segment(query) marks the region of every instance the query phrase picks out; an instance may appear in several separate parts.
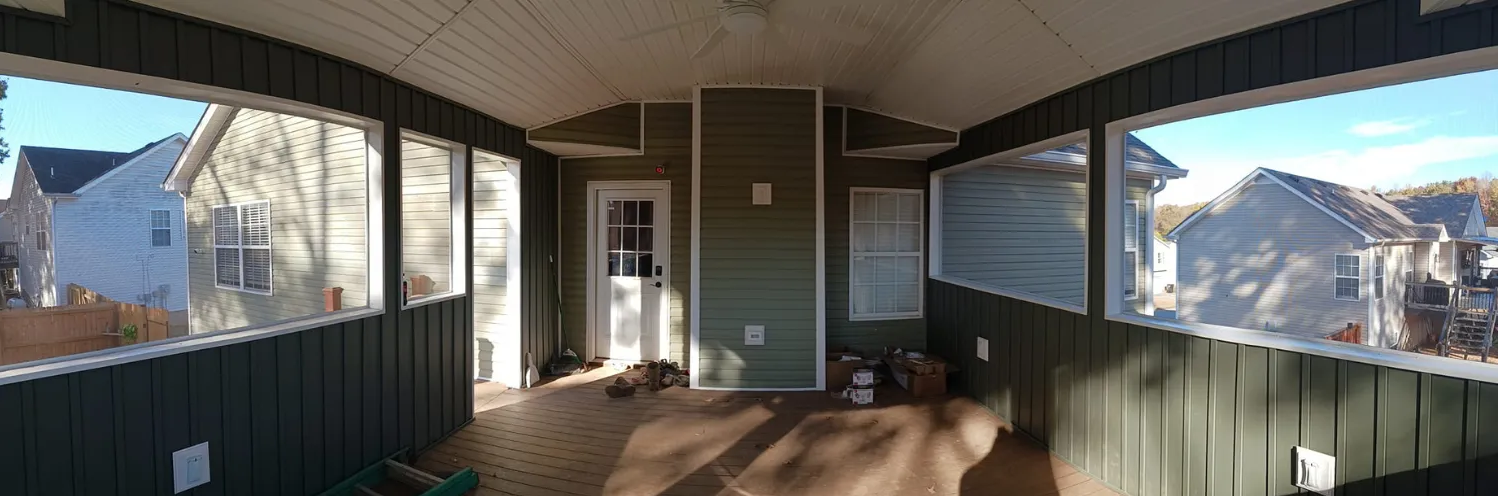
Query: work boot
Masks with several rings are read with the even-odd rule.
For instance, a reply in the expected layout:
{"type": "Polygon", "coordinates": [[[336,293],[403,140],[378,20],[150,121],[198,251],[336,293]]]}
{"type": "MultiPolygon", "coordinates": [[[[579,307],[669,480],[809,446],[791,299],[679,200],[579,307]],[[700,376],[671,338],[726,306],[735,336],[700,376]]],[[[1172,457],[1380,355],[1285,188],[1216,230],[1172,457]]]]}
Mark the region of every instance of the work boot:
{"type": "Polygon", "coordinates": [[[635,386],[629,385],[610,385],[605,388],[606,394],[611,398],[617,398],[629,396],[633,396],[636,390],[635,386]]]}

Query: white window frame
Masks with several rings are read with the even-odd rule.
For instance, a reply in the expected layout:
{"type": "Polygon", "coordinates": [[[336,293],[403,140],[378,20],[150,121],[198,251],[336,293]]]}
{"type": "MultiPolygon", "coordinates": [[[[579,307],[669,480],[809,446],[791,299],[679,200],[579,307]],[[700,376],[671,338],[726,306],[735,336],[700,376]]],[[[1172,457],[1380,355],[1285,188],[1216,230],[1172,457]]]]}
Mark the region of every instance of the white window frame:
{"type": "Polygon", "coordinates": [[[1372,292],[1374,300],[1380,300],[1385,297],[1386,289],[1386,254],[1381,250],[1374,255],[1374,259],[1372,267],[1372,277],[1373,283],[1372,292]]]}
{"type": "Polygon", "coordinates": [[[1486,382],[1498,382],[1498,367],[1477,362],[1391,350],[1358,344],[1338,342],[1286,333],[1181,321],[1127,312],[1121,294],[1119,265],[1122,251],[1122,229],[1120,212],[1125,195],[1124,160],[1124,135],[1130,131],[1180,121],[1280,103],[1498,68],[1498,60],[1493,59],[1494,49],[1474,50],[1242,92],[1176,106],[1107,123],[1105,129],[1104,147],[1091,153],[1105,161],[1104,175],[1099,182],[1105,188],[1104,261],[1104,320],[1149,327],[1177,333],[1251,346],[1264,347],[1373,365],[1486,382]]]}
{"type": "Polygon", "coordinates": [[[148,214],[149,218],[150,240],[150,246],[154,248],[170,247],[175,244],[173,233],[171,210],[165,209],[151,209],[148,214]],[[159,230],[165,230],[167,233],[167,245],[159,245],[155,244],[155,233],[159,230]],[[157,227],[155,222],[156,212],[161,212],[166,214],[167,223],[166,227],[157,227]]]}
{"type": "Polygon", "coordinates": [[[385,185],[386,123],[363,116],[294,102],[167,79],[150,77],[0,53],[0,63],[10,74],[22,77],[87,85],[252,108],[324,121],[364,131],[366,196],[365,218],[368,300],[358,307],[275,322],[199,334],[11,365],[0,366],[0,386],[216,348],[281,336],[386,314],[390,306],[387,300],[393,285],[385,266],[385,185]]]}
{"type": "Polygon", "coordinates": [[[1332,268],[1333,282],[1333,298],[1339,301],[1362,301],[1361,296],[1363,292],[1362,279],[1362,255],[1357,253],[1339,253],[1333,255],[1333,264],[1332,268]],[[1340,257],[1354,257],[1357,261],[1357,270],[1358,274],[1355,276],[1345,276],[1337,274],[1337,270],[1342,266],[1339,261],[1340,257]],[[1347,298],[1340,296],[1337,292],[1337,282],[1344,279],[1353,279],[1356,284],[1355,298],[1347,298]]]}
{"type": "MultiPolygon", "coordinates": [[[[467,211],[466,191],[467,171],[471,162],[471,150],[469,146],[402,128],[400,132],[400,143],[409,140],[449,151],[450,224],[449,282],[447,291],[439,292],[407,299],[401,309],[408,309],[457,298],[467,295],[467,267],[466,257],[468,237],[466,221],[467,211]]],[[[395,236],[402,235],[396,231],[395,236]]]]}
{"type": "MultiPolygon", "coordinates": [[[[854,308],[854,280],[853,271],[854,261],[857,256],[898,257],[906,257],[913,253],[898,250],[891,252],[867,252],[856,255],[854,251],[856,197],[858,193],[889,193],[915,195],[923,211],[925,204],[925,194],[923,190],[914,189],[865,187],[850,187],[849,192],[849,216],[847,274],[848,321],[865,321],[896,320],[922,318],[924,314],[925,302],[925,233],[924,210],[918,217],[916,223],[917,241],[917,295],[918,303],[916,311],[906,312],[893,312],[856,314],[854,308]]],[[[880,222],[876,220],[871,225],[877,226],[880,222]]],[[[901,222],[894,221],[896,226],[901,222]]]]}
{"type": "Polygon", "coordinates": [[[268,296],[274,296],[274,222],[270,200],[253,200],[239,203],[212,205],[209,210],[211,230],[213,234],[214,283],[216,288],[268,296]],[[266,210],[268,238],[267,243],[264,247],[257,245],[245,245],[243,237],[243,216],[244,206],[263,205],[266,210]],[[245,259],[244,254],[247,249],[265,251],[271,262],[267,268],[270,289],[263,290],[244,287],[245,282],[244,273],[245,259]],[[238,261],[238,286],[224,285],[219,278],[219,267],[216,251],[220,249],[237,249],[239,254],[238,261]],[[222,245],[217,243],[217,216],[213,213],[220,208],[234,208],[236,220],[236,245],[222,245]]]}
{"type": "MultiPolygon", "coordinates": [[[[929,180],[926,270],[930,279],[986,293],[1002,296],[1080,314],[1087,314],[1091,303],[1087,296],[1093,283],[1085,274],[1093,262],[1090,256],[1090,250],[1084,250],[1083,281],[1083,298],[1081,304],[948,275],[943,273],[942,190],[943,179],[947,176],[982,167],[1045,152],[1068,145],[1088,141],[1089,130],[1080,130],[1028,145],[978,158],[953,166],[931,172],[929,180]]],[[[1066,165],[1084,176],[1084,213],[1090,209],[1090,193],[1096,179],[1086,176],[1086,161],[1066,165]]],[[[1091,233],[1083,229],[1083,247],[1088,246],[1091,233]]],[[[1119,213],[1115,208],[1112,214],[1119,213]]]]}
{"type": "Polygon", "coordinates": [[[1130,262],[1135,269],[1135,276],[1133,281],[1123,281],[1124,301],[1136,301],[1140,298],[1139,271],[1139,259],[1141,251],[1141,245],[1144,241],[1140,236],[1142,221],[1140,207],[1140,202],[1136,200],[1128,200],[1124,202],[1125,208],[1120,223],[1125,218],[1129,217],[1129,211],[1131,207],[1135,224],[1134,231],[1136,239],[1135,245],[1131,250],[1127,245],[1125,237],[1124,252],[1126,261],[1130,262]],[[1133,291],[1132,295],[1127,291],[1132,287],[1133,291]]]}

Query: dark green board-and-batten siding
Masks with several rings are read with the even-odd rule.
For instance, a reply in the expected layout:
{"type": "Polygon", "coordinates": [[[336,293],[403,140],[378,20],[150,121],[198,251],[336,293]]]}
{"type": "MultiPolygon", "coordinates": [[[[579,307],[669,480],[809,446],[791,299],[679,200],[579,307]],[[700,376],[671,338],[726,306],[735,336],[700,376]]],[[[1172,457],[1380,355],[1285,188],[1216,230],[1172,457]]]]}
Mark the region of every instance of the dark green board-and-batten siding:
{"type": "MultiPolygon", "coordinates": [[[[1231,495],[1296,493],[1289,484],[1290,446],[1298,444],[1337,456],[1338,495],[1397,495],[1498,494],[1498,385],[1220,341],[1103,320],[1099,303],[1086,316],[932,281],[928,291],[929,347],[961,365],[953,384],[1102,481],[1131,494],[1231,495]],[[973,357],[978,336],[990,339],[990,362],[973,357]]],[[[1352,2],[1181,51],[1099,78],[963,132],[961,146],[928,161],[933,171],[1081,129],[1090,129],[1090,149],[1105,149],[1105,123],[1177,105],[1260,88],[1492,46],[1498,38],[1497,5],[1478,4],[1431,16],[1419,16],[1419,0],[1379,0],[1352,2]]],[[[1104,188],[1089,190],[1089,218],[1104,218],[1104,188]]],[[[1103,260],[1104,236],[1088,237],[1092,260],[1103,260]]],[[[1097,263],[1087,269],[1090,281],[1104,280],[1104,268],[1097,263]]],[[[1092,284],[1087,300],[1102,302],[1102,284],[1092,284]]],[[[1089,166],[1092,177],[1103,177],[1105,168],[1100,161],[1089,166]]]]}
{"type": "Polygon", "coordinates": [[[849,285],[850,187],[898,188],[926,191],[929,181],[924,161],[843,156],[839,147],[843,107],[824,106],[824,155],[827,292],[827,350],[838,350],[846,347],[865,353],[877,352],[886,346],[921,348],[925,343],[926,322],[923,318],[867,321],[854,321],[849,319],[849,285]]]}
{"type": "Polygon", "coordinates": [[[562,258],[567,261],[562,270],[565,333],[568,347],[581,355],[586,344],[586,274],[588,207],[588,181],[621,181],[664,180],[670,182],[670,271],[670,359],[684,364],[689,363],[689,326],[691,201],[692,197],[692,103],[650,103],[645,105],[646,145],[644,155],[564,159],[561,168],[562,196],[573,200],[561,204],[562,258]],[[665,166],[664,174],[655,173],[656,166],[665,166]]]}
{"type": "Polygon", "coordinates": [[[816,118],[820,110],[816,91],[795,89],[704,88],[700,98],[700,212],[699,365],[697,373],[701,386],[733,388],[808,388],[816,386],[817,345],[816,230],[816,118]],[[772,205],[752,205],[751,184],[772,183],[772,205]],[[765,345],[744,346],[745,325],[765,325],[765,345]]]}
{"type": "Polygon", "coordinates": [[[638,149],[641,145],[641,124],[640,115],[643,103],[623,103],[576,116],[529,131],[529,140],[570,143],[638,149]]]}
{"type": "MultiPolygon", "coordinates": [[[[204,441],[213,443],[213,481],[192,494],[315,494],[370,462],[401,448],[424,449],[471,418],[472,339],[468,298],[459,298],[412,309],[277,337],[104,368],[0,386],[0,494],[37,495],[68,494],[106,495],[171,494],[170,452],[204,441]]],[[[0,7],[0,49],[7,53],[248,92],[345,112],[385,122],[386,150],[398,149],[398,130],[404,128],[522,159],[523,292],[528,295],[556,294],[555,276],[549,263],[556,252],[556,157],[526,146],[524,131],[360,65],[282,41],[135,3],[98,0],[68,0],[66,21],[0,7]]],[[[526,349],[544,361],[553,351],[557,313],[554,298],[524,298],[521,313],[526,349]]],[[[398,196],[399,178],[393,153],[386,159],[386,198],[398,196]]],[[[393,276],[386,281],[387,307],[394,308],[399,284],[393,276]]],[[[388,208],[384,222],[393,233],[399,229],[399,212],[388,208]]],[[[387,237],[386,254],[399,253],[399,238],[387,237]]],[[[396,258],[387,259],[386,274],[399,274],[396,258]]]]}

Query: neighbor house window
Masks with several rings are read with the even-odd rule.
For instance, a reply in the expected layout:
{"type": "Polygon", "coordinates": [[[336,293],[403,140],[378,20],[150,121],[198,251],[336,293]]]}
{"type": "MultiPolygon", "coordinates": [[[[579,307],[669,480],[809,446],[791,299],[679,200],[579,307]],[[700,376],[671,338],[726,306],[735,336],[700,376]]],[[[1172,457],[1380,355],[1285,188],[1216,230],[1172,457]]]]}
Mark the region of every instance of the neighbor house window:
{"type": "Polygon", "coordinates": [[[920,317],[922,302],[921,268],[923,256],[923,192],[916,190],[853,188],[851,192],[850,259],[850,319],[857,320],[920,317]]]}
{"type": "Polygon", "coordinates": [[[1122,281],[1125,300],[1132,300],[1138,298],[1138,272],[1140,245],[1142,241],[1139,203],[1135,201],[1126,201],[1123,209],[1124,239],[1124,249],[1122,281]]]}
{"type": "Polygon", "coordinates": [[[1346,300],[1355,301],[1359,300],[1360,272],[1360,255],[1335,255],[1334,265],[1335,289],[1335,297],[1340,300],[1346,300]]]}
{"type": "Polygon", "coordinates": [[[1375,256],[1375,262],[1373,267],[1374,273],[1374,295],[1375,299],[1380,299],[1384,297],[1385,291],[1384,282],[1385,284],[1385,256],[1381,254],[1375,256]]]}
{"type": "Polygon", "coordinates": [[[268,294],[272,291],[271,229],[270,206],[269,201],[259,201],[242,204],[217,206],[212,208],[215,278],[218,287],[268,294]]]}
{"type": "Polygon", "coordinates": [[[171,216],[169,210],[150,210],[151,234],[152,247],[172,246],[171,216]]]}
{"type": "Polygon", "coordinates": [[[455,269],[453,261],[461,259],[462,241],[462,181],[465,158],[459,145],[431,138],[408,133],[402,135],[400,180],[401,188],[401,229],[402,271],[409,303],[436,296],[459,293],[463,291],[463,271],[455,269]]]}

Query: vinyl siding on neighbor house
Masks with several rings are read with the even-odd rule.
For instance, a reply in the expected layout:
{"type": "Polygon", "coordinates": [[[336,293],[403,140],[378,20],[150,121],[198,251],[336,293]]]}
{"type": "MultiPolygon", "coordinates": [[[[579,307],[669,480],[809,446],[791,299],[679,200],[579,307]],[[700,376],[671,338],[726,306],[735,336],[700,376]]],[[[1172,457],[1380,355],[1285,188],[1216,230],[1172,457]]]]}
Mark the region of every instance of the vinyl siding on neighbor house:
{"type": "MultiPolygon", "coordinates": [[[[942,273],[946,276],[1053,299],[1077,305],[1084,305],[1085,280],[1086,176],[1077,172],[998,165],[989,165],[945,176],[942,185],[942,273]]],[[[1127,199],[1140,202],[1140,212],[1144,211],[1144,199],[1151,182],[1146,180],[1131,179],[1128,184],[1127,199]]],[[[1136,273],[1139,290],[1143,290],[1147,264],[1141,244],[1136,273]]],[[[1143,299],[1128,302],[1139,307],[1143,299]]]]}
{"type": "Polygon", "coordinates": [[[824,160],[826,252],[827,350],[836,350],[846,347],[866,354],[880,352],[885,345],[911,349],[924,349],[926,345],[926,322],[924,318],[910,318],[854,321],[849,318],[850,281],[849,276],[850,242],[851,188],[859,187],[911,189],[925,192],[929,183],[929,177],[924,161],[900,160],[843,156],[839,147],[842,107],[824,107],[824,160]]]}
{"type": "Polygon", "coordinates": [[[509,307],[509,264],[519,264],[520,260],[510,260],[513,207],[512,198],[518,185],[503,160],[491,155],[473,153],[473,193],[471,202],[473,213],[473,274],[474,364],[477,377],[498,380],[515,370],[500,370],[499,367],[519,366],[519,362],[498,359],[497,354],[514,355],[516,350],[504,349],[510,345],[505,335],[519,330],[508,328],[513,321],[508,317],[508,312],[519,310],[509,307]]]}
{"type": "Polygon", "coordinates": [[[74,198],[59,198],[54,205],[53,248],[55,253],[56,289],[60,304],[66,303],[67,284],[78,284],[116,301],[141,304],[176,311],[188,309],[188,293],[185,233],[183,222],[183,198],[176,193],[163,190],[160,185],[185,145],[185,140],[172,140],[99,178],[74,198]],[[168,210],[171,221],[171,246],[153,246],[152,227],[152,210],[168,210]]]}
{"type": "Polygon", "coordinates": [[[52,211],[49,198],[44,197],[25,154],[21,154],[18,160],[12,194],[8,208],[16,220],[19,265],[18,282],[25,298],[34,306],[54,306],[66,303],[64,294],[60,295],[56,292],[57,284],[53,255],[54,251],[37,249],[36,238],[37,229],[51,224],[52,211]]]}
{"type": "MultiPolygon", "coordinates": [[[[1385,256],[1384,298],[1376,298],[1372,301],[1374,316],[1364,332],[1364,344],[1382,347],[1393,347],[1403,329],[1405,310],[1403,299],[1405,284],[1405,262],[1414,256],[1412,245],[1370,246],[1368,263],[1374,264],[1372,255],[1381,254],[1385,256]]],[[[1374,288],[1373,265],[1369,265],[1369,280],[1370,288],[1374,288]]]]}
{"type": "Polygon", "coordinates": [[[1235,196],[1227,200],[1178,234],[1178,315],[1181,320],[1260,330],[1264,329],[1318,337],[1322,337],[1345,327],[1347,323],[1366,323],[1369,315],[1370,259],[1363,237],[1276,183],[1262,177],[1235,196]],[[1359,300],[1355,301],[1335,299],[1333,268],[1336,254],[1360,254],[1359,300]]]}
{"type": "Polygon", "coordinates": [[[241,109],[193,179],[187,199],[191,333],[201,333],[316,314],[324,311],[323,287],[342,287],[345,308],[363,306],[367,300],[366,191],[365,135],[362,130],[283,114],[241,109]],[[266,200],[271,206],[272,296],[216,287],[212,222],[212,206],[266,200]]]}
{"type": "Polygon", "coordinates": [[[809,388],[817,386],[817,314],[816,147],[818,104],[816,91],[795,89],[702,88],[700,98],[700,208],[699,369],[693,371],[702,386],[733,388],[809,388]],[[772,205],[751,205],[752,183],[772,183],[772,205]],[[744,346],[745,325],[765,325],[765,345],[744,346]]]}
{"type": "Polygon", "coordinates": [[[627,181],[660,180],[670,181],[670,287],[669,359],[684,364],[689,363],[690,339],[688,299],[690,294],[691,253],[690,249],[692,182],[692,105],[688,103],[645,103],[646,141],[645,154],[638,156],[571,158],[561,161],[561,196],[573,200],[561,202],[561,267],[563,319],[567,347],[580,354],[585,353],[587,338],[587,288],[586,273],[588,214],[588,181],[627,181]],[[665,166],[664,174],[655,173],[656,166],[665,166]]]}
{"type": "Polygon", "coordinates": [[[419,277],[431,278],[430,294],[451,292],[452,242],[452,150],[410,140],[403,140],[401,154],[401,227],[402,269],[406,277],[413,279],[413,297],[419,277]]]}

